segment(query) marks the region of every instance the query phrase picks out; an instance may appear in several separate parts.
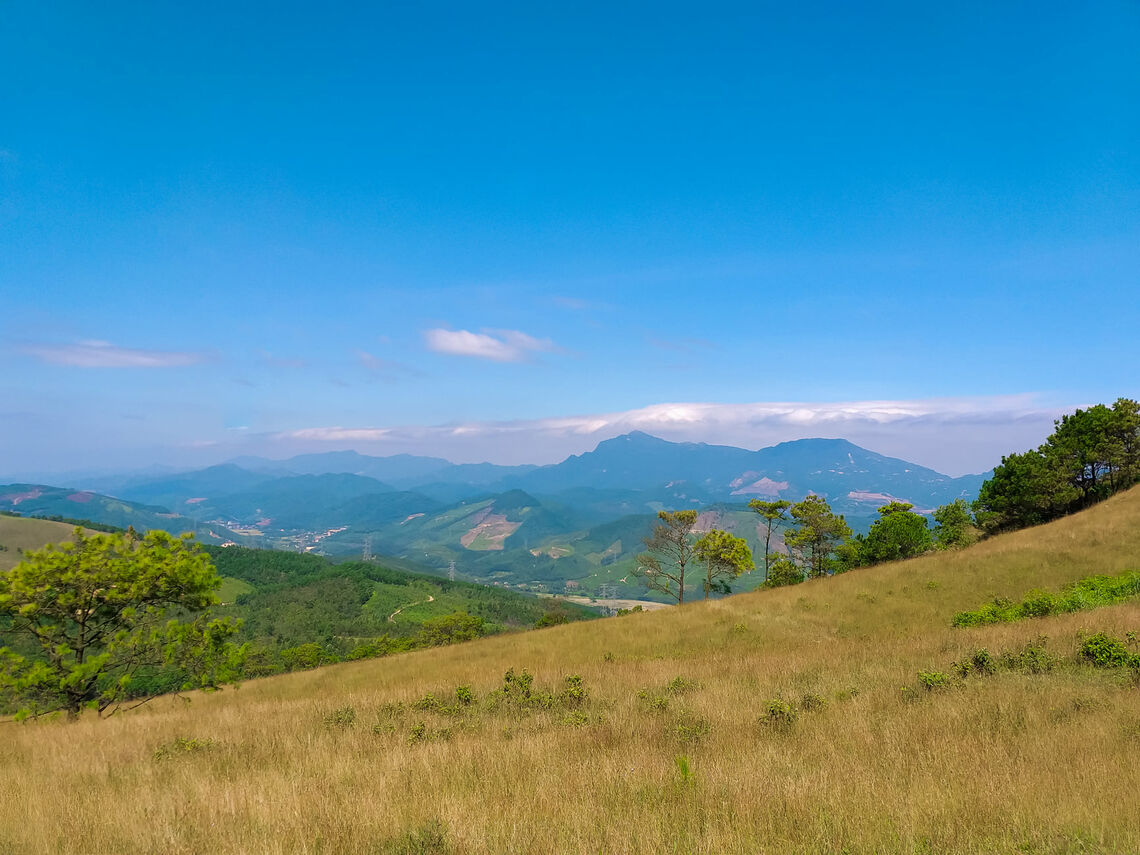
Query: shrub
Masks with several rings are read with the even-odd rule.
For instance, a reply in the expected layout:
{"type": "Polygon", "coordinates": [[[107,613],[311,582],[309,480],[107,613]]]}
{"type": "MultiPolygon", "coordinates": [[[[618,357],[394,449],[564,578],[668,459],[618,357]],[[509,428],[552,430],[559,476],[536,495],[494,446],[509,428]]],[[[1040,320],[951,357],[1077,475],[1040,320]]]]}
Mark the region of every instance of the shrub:
{"type": "Polygon", "coordinates": [[[334,652],[327,650],[321,645],[316,642],[312,642],[284,649],[279,653],[287,670],[302,670],[315,668],[324,665],[337,663],[339,659],[334,652]]]}
{"type": "Polygon", "coordinates": [[[787,732],[791,730],[798,716],[796,708],[790,703],[777,697],[766,702],[759,723],[776,732],[787,732]]]}
{"type": "Polygon", "coordinates": [[[485,620],[481,617],[473,616],[464,612],[458,611],[452,614],[425,621],[416,639],[418,645],[426,647],[447,645],[475,639],[486,633],[485,620]]]}
{"type": "Polygon", "coordinates": [[[382,844],[380,848],[381,855],[448,855],[453,851],[448,842],[446,826],[436,818],[418,827],[382,844]]]}
{"type": "Polygon", "coordinates": [[[684,712],[674,721],[673,734],[678,740],[684,743],[698,743],[711,732],[711,726],[707,720],[691,712],[684,712]]]}
{"type": "Polygon", "coordinates": [[[649,709],[654,712],[662,712],[668,709],[669,703],[669,699],[662,695],[654,692],[647,688],[644,688],[638,691],[638,698],[645,702],[649,709]]]}
{"type": "Polygon", "coordinates": [[[325,715],[322,721],[327,729],[346,729],[350,728],[354,725],[356,718],[356,714],[355,709],[351,706],[345,706],[334,710],[325,715]]]}
{"type": "Polygon", "coordinates": [[[770,588],[781,587],[798,584],[804,581],[803,571],[790,559],[779,555],[771,559],[766,580],[762,587],[770,588]]]}
{"type": "Polygon", "coordinates": [[[572,675],[565,678],[566,685],[562,692],[561,697],[565,704],[578,705],[585,702],[588,697],[588,692],[584,685],[582,677],[578,675],[572,675]]]}
{"type": "Polygon", "coordinates": [[[416,710],[423,711],[441,712],[445,711],[446,705],[432,693],[429,692],[424,696],[411,704],[411,708],[416,710]]]}
{"type": "Polygon", "coordinates": [[[1128,666],[1140,667],[1140,657],[1129,652],[1124,642],[1115,637],[1103,632],[1098,632],[1086,638],[1080,649],[1080,656],[1087,661],[1097,667],[1108,668],[1124,667],[1128,666]]]}
{"type": "Polygon", "coordinates": [[[580,727],[589,723],[589,717],[584,711],[575,709],[568,712],[563,716],[561,720],[563,724],[573,727],[580,727]]]}
{"type": "Polygon", "coordinates": [[[824,708],[827,704],[826,699],[821,695],[814,693],[806,693],[801,696],[799,704],[799,708],[805,712],[816,711],[824,708]]]}
{"type": "Polygon", "coordinates": [[[984,648],[979,648],[972,653],[968,659],[953,664],[954,668],[960,677],[966,677],[973,673],[981,675],[991,675],[997,671],[997,663],[991,654],[984,648]]]}
{"type": "Polygon", "coordinates": [[[205,752],[215,749],[217,743],[212,739],[183,738],[179,737],[155,749],[152,756],[156,760],[167,760],[175,757],[205,752]]]}
{"type": "Polygon", "coordinates": [[[969,627],[1079,611],[1120,602],[1140,594],[1140,572],[1133,571],[1114,576],[1099,575],[1087,577],[1065,586],[1059,594],[1038,590],[1030,591],[1019,604],[1004,598],[997,598],[973,611],[960,612],[953,617],[952,624],[958,627],[969,627]]]}
{"type": "Polygon", "coordinates": [[[1047,637],[1043,635],[1028,643],[1018,650],[1001,654],[1000,663],[1003,667],[1013,670],[1019,670],[1034,674],[1046,673],[1054,668],[1059,660],[1046,649],[1047,637]]]}
{"type": "Polygon", "coordinates": [[[665,688],[668,693],[676,695],[685,693],[700,688],[700,684],[697,681],[688,679],[681,676],[676,676],[667,684],[665,688]]]}
{"type": "Polygon", "coordinates": [[[570,621],[569,615],[563,610],[552,610],[548,611],[534,623],[534,628],[539,629],[564,624],[570,621]]]}
{"type": "Polygon", "coordinates": [[[688,758],[684,755],[675,755],[674,762],[677,769],[681,784],[684,786],[692,786],[695,782],[695,775],[692,770],[688,758]]]}
{"type": "Polygon", "coordinates": [[[925,691],[930,692],[940,691],[949,688],[952,684],[952,678],[947,673],[936,671],[920,671],[917,676],[919,684],[925,691]]]}
{"type": "Polygon", "coordinates": [[[512,667],[504,674],[503,685],[487,696],[487,701],[490,709],[506,708],[521,713],[533,710],[554,709],[561,707],[573,708],[587,702],[589,694],[580,675],[570,675],[565,678],[563,688],[556,693],[537,689],[533,687],[533,677],[526,669],[517,674],[512,667]]]}

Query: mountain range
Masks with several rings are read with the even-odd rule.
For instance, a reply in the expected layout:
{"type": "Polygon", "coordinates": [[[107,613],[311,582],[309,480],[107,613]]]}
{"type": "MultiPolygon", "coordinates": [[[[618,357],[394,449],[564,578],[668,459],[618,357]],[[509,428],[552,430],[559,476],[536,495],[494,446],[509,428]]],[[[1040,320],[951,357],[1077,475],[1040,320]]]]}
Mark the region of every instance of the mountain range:
{"type": "Polygon", "coordinates": [[[83,518],[139,528],[194,529],[207,541],[250,543],[344,556],[370,551],[413,559],[443,571],[452,563],[467,577],[510,584],[594,591],[607,584],[629,589],[628,571],[658,509],[692,507],[702,511],[698,527],[725,527],[759,546],[756,515],[746,509],[750,498],[797,500],[811,492],[820,494],[858,530],[867,528],[880,505],[897,498],[926,513],[957,498],[973,499],[988,473],[953,478],[913,463],[881,455],[840,439],[802,439],[754,451],[730,446],[672,442],[635,432],[601,442],[595,450],[546,466],[500,466],[493,464],[455,464],[441,458],[406,455],[375,457],[347,451],[300,455],[286,460],[244,457],[196,471],[144,476],[112,476],[66,489],[30,484],[0,486],[0,510],[83,518]]]}

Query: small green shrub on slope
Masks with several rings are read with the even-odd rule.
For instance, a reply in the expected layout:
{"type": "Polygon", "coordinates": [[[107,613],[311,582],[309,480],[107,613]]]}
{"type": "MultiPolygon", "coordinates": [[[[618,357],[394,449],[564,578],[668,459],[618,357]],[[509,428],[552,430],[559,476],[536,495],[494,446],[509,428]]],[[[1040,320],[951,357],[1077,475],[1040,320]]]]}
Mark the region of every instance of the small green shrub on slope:
{"type": "Polygon", "coordinates": [[[1118,603],[1140,594],[1140,572],[1132,571],[1116,576],[1099,575],[1087,577],[1065,587],[1058,593],[1037,590],[1029,592],[1019,603],[1003,598],[997,598],[975,610],[960,612],[953,617],[952,624],[957,627],[971,627],[1080,611],[1118,603]]]}

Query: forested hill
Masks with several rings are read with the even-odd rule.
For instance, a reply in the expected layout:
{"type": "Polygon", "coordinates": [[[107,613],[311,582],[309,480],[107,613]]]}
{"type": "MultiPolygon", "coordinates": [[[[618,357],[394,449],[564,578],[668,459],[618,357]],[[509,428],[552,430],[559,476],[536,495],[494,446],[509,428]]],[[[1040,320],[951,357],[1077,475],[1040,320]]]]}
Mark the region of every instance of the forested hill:
{"type": "Polygon", "coordinates": [[[468,582],[456,581],[373,562],[356,561],[337,563],[321,556],[236,547],[206,547],[224,581],[218,614],[242,619],[241,637],[251,645],[248,677],[464,640],[506,631],[597,617],[598,610],[468,582]]]}

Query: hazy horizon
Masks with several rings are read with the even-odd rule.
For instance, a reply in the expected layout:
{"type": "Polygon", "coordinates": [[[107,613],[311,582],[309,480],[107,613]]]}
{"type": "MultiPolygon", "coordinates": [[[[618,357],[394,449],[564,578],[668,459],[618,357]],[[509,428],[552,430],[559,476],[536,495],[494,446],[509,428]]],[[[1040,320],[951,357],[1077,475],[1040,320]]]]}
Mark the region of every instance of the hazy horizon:
{"type": "Polygon", "coordinates": [[[999,401],[877,402],[836,404],[672,405],[600,416],[483,424],[380,428],[321,428],[277,435],[239,435],[234,441],[180,449],[183,453],[141,460],[133,454],[120,464],[85,465],[82,457],[70,468],[0,470],[0,480],[46,479],[53,475],[82,477],[157,469],[186,470],[222,464],[248,455],[281,462],[299,454],[350,451],[380,457],[406,453],[447,459],[452,463],[551,464],[594,449],[601,441],[636,431],[671,441],[734,446],[753,450],[799,439],[843,439],[888,457],[900,458],[954,477],[988,471],[1009,451],[1034,447],[1049,430],[1061,410],[1031,407],[1028,398],[999,401]],[[973,429],[981,439],[946,445],[946,431],[973,429]],[[988,435],[979,431],[988,422],[997,429],[988,435]],[[981,403],[990,403],[991,410],[978,409],[981,403]]]}

